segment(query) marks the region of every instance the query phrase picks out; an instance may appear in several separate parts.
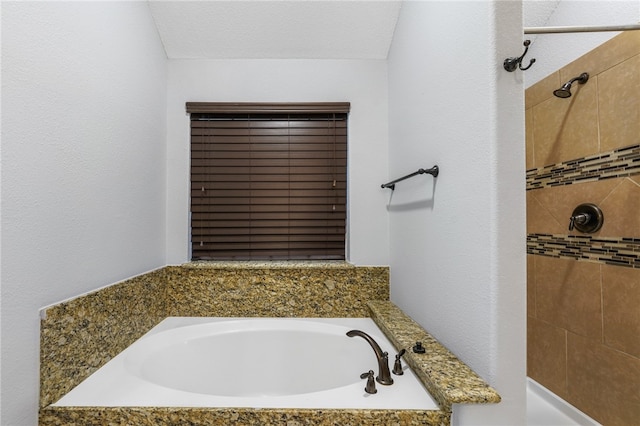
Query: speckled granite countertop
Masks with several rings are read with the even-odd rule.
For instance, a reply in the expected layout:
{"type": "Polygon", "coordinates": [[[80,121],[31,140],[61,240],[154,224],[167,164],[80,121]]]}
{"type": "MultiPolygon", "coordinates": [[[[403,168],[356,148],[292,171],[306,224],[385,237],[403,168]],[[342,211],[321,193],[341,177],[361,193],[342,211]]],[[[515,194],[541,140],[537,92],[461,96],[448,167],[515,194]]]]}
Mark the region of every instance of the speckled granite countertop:
{"type": "Polygon", "coordinates": [[[392,303],[388,301],[373,301],[368,304],[373,319],[397,348],[411,348],[417,341],[421,341],[426,350],[426,354],[416,354],[408,350],[403,357],[441,406],[442,410],[410,410],[284,409],[216,408],[114,407],[46,407],[40,410],[40,425],[83,425],[129,424],[155,426],[160,425],[208,425],[212,426],[243,425],[321,426],[350,425],[384,426],[395,425],[417,425],[448,426],[451,421],[451,404],[456,403],[498,403],[501,399],[497,392],[485,383],[481,378],[392,303]]]}
{"type": "Polygon", "coordinates": [[[450,426],[450,414],[443,411],[391,410],[358,410],[342,409],[338,410],[292,409],[187,408],[137,407],[64,407],[47,407],[40,410],[40,425],[55,426],[104,426],[109,425],[148,426],[357,426],[450,426]]]}
{"type": "Polygon", "coordinates": [[[407,351],[403,357],[432,395],[444,409],[450,409],[452,403],[497,403],[501,401],[501,396],[465,364],[390,301],[371,301],[367,305],[371,311],[371,316],[376,323],[398,350],[404,347],[407,351]],[[421,341],[426,352],[423,354],[414,353],[411,349],[417,341],[421,341]]]}

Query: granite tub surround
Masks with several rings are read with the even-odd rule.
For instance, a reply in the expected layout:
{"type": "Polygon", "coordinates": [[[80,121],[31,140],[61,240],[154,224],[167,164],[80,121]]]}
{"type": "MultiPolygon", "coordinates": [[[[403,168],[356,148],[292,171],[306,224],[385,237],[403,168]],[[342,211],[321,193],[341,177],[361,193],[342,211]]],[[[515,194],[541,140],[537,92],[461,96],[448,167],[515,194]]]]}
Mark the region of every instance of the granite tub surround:
{"type": "Polygon", "coordinates": [[[291,426],[314,425],[450,425],[451,405],[455,403],[498,403],[501,397],[470,369],[389,301],[389,267],[357,267],[344,262],[195,262],[186,265],[166,267],[47,309],[42,321],[40,425],[98,425],[117,424],[154,425],[282,425],[291,426]],[[294,317],[372,317],[396,348],[411,348],[416,341],[422,341],[427,353],[420,355],[408,351],[404,358],[440,406],[442,410],[313,409],[204,408],[167,407],[54,407],[50,405],[167,316],[294,317]]]}
{"type": "Polygon", "coordinates": [[[170,266],[135,277],[41,310],[40,357],[40,407],[45,407],[56,401],[162,320],[169,316],[354,317],[368,317],[366,300],[389,299],[389,267],[360,267],[342,262],[314,262],[196,262],[178,266],[170,266]]]}
{"type": "Polygon", "coordinates": [[[116,284],[82,296],[41,310],[40,347],[40,406],[44,407],[56,401],[61,397],[144,334],[166,316],[164,298],[157,296],[163,294],[165,281],[165,272],[163,268],[116,284]]]}
{"type": "Polygon", "coordinates": [[[450,412],[452,404],[471,404],[500,403],[501,396],[465,364],[390,301],[372,301],[368,303],[372,318],[398,350],[404,347],[407,351],[403,358],[416,374],[444,410],[450,412]],[[411,349],[417,341],[422,342],[425,349],[425,354],[414,353],[411,349]]]}
{"type": "Polygon", "coordinates": [[[177,267],[167,267],[166,303],[168,316],[257,317],[368,317],[367,300],[389,300],[389,267],[355,266],[345,262],[293,262],[196,262],[177,267]]]}
{"type": "Polygon", "coordinates": [[[450,424],[450,414],[443,411],[385,410],[362,410],[268,409],[175,408],[139,407],[70,407],[63,409],[56,407],[47,407],[40,411],[40,425],[55,426],[92,426],[115,425],[158,426],[176,426],[180,425],[199,426],[360,426],[446,426],[450,424]]]}

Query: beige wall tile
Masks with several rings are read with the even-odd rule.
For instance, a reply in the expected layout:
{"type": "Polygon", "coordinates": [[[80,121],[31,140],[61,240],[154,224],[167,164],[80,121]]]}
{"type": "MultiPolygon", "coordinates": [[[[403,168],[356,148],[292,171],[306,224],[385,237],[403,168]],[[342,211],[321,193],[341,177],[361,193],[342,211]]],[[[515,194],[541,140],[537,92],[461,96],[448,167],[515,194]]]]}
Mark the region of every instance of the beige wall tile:
{"type": "Polygon", "coordinates": [[[553,97],[533,107],[533,133],[535,166],[540,167],[590,155],[598,152],[599,148],[598,135],[597,108],[597,84],[588,81],[585,85],[579,85],[573,89],[573,96],[566,99],[553,97]]]}
{"type": "MultiPolygon", "coordinates": [[[[640,269],[629,268],[606,265],[602,268],[603,276],[603,331],[605,344],[640,359],[640,269]]],[[[640,382],[639,387],[638,392],[640,392],[640,382]]]]}
{"type": "Polygon", "coordinates": [[[610,151],[615,149],[640,143],[640,53],[608,70],[598,76],[598,99],[601,151],[610,151]]]}
{"type": "Polygon", "coordinates": [[[525,118],[526,126],[525,124],[526,152],[526,171],[535,167],[534,149],[533,128],[533,108],[529,108],[525,110],[525,118]]]}
{"type": "MultiPolygon", "coordinates": [[[[571,232],[568,231],[569,220],[574,209],[582,203],[593,203],[601,207],[603,201],[625,178],[610,179],[552,187],[530,191],[527,200],[528,221],[530,217],[534,221],[536,232],[541,233],[572,234],[581,235],[583,234],[575,230],[571,232]],[[529,200],[532,196],[539,204],[532,203],[529,207],[529,200]],[[548,219],[547,215],[551,216],[554,220],[548,219]]],[[[608,216],[605,212],[605,224],[608,216]]],[[[527,222],[528,233],[530,227],[527,222]]],[[[599,235],[600,231],[594,235],[599,235]]]]}
{"type": "MultiPolygon", "coordinates": [[[[609,425],[636,425],[640,412],[640,270],[529,254],[527,262],[528,271],[527,304],[528,313],[527,348],[528,375],[600,422],[609,425]]],[[[528,89],[525,95],[527,169],[536,168],[640,143],[640,31],[630,31],[617,36],[528,89]],[[591,79],[584,85],[575,84],[570,99],[554,98],[552,92],[565,82],[587,71],[591,79]]],[[[640,238],[640,173],[634,176],[527,191],[527,233],[568,234],[569,217],[576,206],[586,201],[602,207],[605,217],[604,227],[595,236],[640,238]]],[[[584,235],[574,230],[571,234],[584,235]]]]}
{"type": "Polygon", "coordinates": [[[527,257],[527,315],[535,318],[535,295],[536,291],[535,280],[535,260],[537,256],[528,254],[527,257]]]}
{"type": "Polygon", "coordinates": [[[550,98],[553,96],[553,91],[561,86],[559,72],[555,72],[529,87],[525,92],[525,108],[529,109],[550,98]]]}
{"type": "Polygon", "coordinates": [[[561,234],[566,233],[567,225],[563,225],[558,222],[551,213],[547,210],[545,206],[538,201],[537,196],[542,192],[547,191],[546,187],[545,189],[534,190],[526,192],[526,217],[527,233],[531,234],[535,233],[556,234],[561,234]]]}
{"type": "Polygon", "coordinates": [[[637,425],[640,418],[640,360],[597,343],[592,340],[568,332],[567,341],[567,372],[568,394],[566,400],[599,422],[608,426],[621,425],[637,425]]]}
{"type": "Polygon", "coordinates": [[[605,220],[599,235],[607,237],[640,237],[640,186],[630,179],[623,178],[621,183],[613,189],[600,206],[603,212],[605,220]]]}
{"type": "Polygon", "coordinates": [[[566,331],[533,318],[528,318],[527,327],[527,344],[529,349],[527,352],[527,375],[535,380],[559,396],[565,398],[567,394],[566,371],[566,331]]]}
{"type": "Polygon", "coordinates": [[[536,317],[541,320],[580,335],[592,337],[600,341],[602,334],[602,319],[600,265],[595,263],[581,262],[570,259],[562,259],[540,256],[535,261],[536,293],[536,317]]]}
{"type": "Polygon", "coordinates": [[[563,83],[574,77],[579,75],[583,72],[588,72],[590,76],[594,76],[640,53],[640,31],[627,31],[613,38],[577,59],[560,70],[560,78],[563,83]]]}

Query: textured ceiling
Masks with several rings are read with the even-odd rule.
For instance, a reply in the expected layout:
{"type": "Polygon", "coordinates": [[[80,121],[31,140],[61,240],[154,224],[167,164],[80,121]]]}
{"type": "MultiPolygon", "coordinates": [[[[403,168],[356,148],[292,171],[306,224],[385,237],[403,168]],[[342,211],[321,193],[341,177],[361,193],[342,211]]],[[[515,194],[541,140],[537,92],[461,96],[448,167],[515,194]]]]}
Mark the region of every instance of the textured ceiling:
{"type": "Polygon", "coordinates": [[[147,0],[168,57],[174,59],[229,59],[233,58],[244,59],[286,58],[307,59],[386,59],[402,2],[398,0],[359,0],[355,1],[335,0],[316,1],[312,0],[237,0],[181,1],[147,0]]]}
{"type": "MultiPolygon", "coordinates": [[[[267,58],[322,59],[386,59],[403,0],[179,0],[147,0],[168,57],[174,59],[261,59],[267,58]]],[[[524,26],[545,26],[560,4],[572,0],[523,0],[524,26]]]]}

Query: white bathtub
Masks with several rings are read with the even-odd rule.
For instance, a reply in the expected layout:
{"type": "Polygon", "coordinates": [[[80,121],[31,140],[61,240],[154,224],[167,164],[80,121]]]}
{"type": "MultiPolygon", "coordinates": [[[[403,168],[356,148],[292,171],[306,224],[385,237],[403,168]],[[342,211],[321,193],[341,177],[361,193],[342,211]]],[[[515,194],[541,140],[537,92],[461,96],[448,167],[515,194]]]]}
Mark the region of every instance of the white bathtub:
{"type": "Polygon", "coordinates": [[[600,426],[600,424],[578,409],[562,399],[549,390],[530,378],[527,378],[527,426],[546,426],[550,425],[565,426],[600,426]]]}
{"type": "Polygon", "coordinates": [[[166,319],[58,401],[53,406],[113,406],[308,408],[353,408],[438,410],[438,406],[404,362],[404,375],[392,375],[395,384],[386,386],[376,383],[377,394],[369,394],[364,391],[366,380],[360,378],[361,373],[371,370],[378,374],[376,357],[370,345],[360,337],[347,338],[346,331],[358,329],[370,334],[389,355],[391,369],[396,351],[370,318],[303,319],[299,318],[212,318],[172,317],[166,319]]]}

